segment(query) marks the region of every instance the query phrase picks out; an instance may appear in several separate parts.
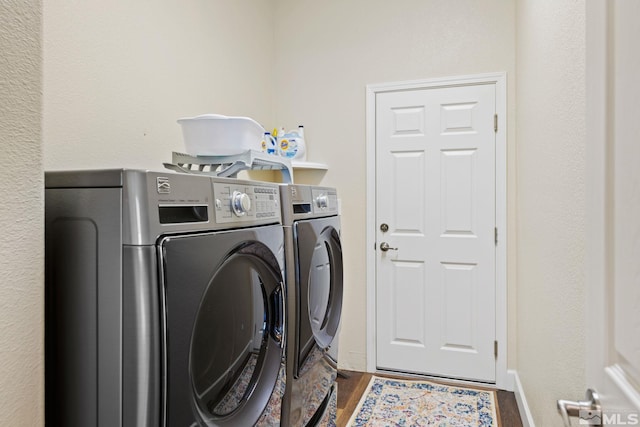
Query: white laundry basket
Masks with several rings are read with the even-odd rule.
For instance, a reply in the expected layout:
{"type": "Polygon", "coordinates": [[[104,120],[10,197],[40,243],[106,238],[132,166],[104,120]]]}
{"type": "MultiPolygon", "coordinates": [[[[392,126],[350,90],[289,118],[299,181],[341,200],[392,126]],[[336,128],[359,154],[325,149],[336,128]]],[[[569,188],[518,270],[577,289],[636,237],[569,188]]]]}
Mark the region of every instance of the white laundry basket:
{"type": "Polygon", "coordinates": [[[248,150],[260,150],[262,137],[265,131],[261,125],[249,117],[234,117],[216,114],[206,114],[189,118],[181,118],[177,122],[181,124],[186,153],[193,156],[203,156],[232,155],[242,153],[248,150]]]}

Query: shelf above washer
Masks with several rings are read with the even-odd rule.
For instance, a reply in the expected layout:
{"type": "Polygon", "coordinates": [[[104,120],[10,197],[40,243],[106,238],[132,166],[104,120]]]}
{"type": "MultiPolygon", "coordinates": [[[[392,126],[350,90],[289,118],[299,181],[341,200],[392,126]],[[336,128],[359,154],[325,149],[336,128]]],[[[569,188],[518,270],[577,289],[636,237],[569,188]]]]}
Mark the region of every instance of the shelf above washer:
{"type": "Polygon", "coordinates": [[[297,161],[295,160],[291,162],[291,164],[294,169],[298,169],[319,170],[328,170],[328,165],[322,163],[302,161],[297,161]]]}

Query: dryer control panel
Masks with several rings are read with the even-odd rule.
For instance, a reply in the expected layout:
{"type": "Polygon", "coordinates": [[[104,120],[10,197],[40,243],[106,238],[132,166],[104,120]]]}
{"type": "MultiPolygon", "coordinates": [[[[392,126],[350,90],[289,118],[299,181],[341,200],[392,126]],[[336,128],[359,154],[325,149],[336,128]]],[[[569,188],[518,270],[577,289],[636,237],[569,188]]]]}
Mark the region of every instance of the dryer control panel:
{"type": "Polygon", "coordinates": [[[338,205],[337,190],[330,188],[312,187],[311,191],[313,204],[312,202],[313,213],[320,214],[322,213],[336,215],[338,212],[338,205]]]}
{"type": "Polygon", "coordinates": [[[215,222],[220,224],[227,223],[243,223],[248,222],[253,223],[280,222],[280,202],[279,189],[277,185],[262,184],[228,183],[213,182],[215,222]]]}
{"type": "Polygon", "coordinates": [[[283,184],[280,188],[280,192],[282,208],[282,221],[285,226],[290,225],[295,221],[315,218],[319,218],[339,215],[339,206],[337,192],[336,188],[293,184],[283,184]]]}

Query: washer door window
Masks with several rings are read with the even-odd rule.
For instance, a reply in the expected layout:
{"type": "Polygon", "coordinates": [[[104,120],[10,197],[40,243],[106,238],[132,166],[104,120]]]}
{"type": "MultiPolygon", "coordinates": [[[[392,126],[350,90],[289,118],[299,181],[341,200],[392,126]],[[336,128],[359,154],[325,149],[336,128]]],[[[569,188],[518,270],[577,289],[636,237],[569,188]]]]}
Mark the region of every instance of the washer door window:
{"type": "Polygon", "coordinates": [[[298,271],[298,293],[300,312],[300,321],[296,374],[298,374],[311,350],[316,345],[322,350],[328,349],[337,334],[340,321],[343,295],[343,269],[342,252],[339,233],[339,217],[334,217],[327,218],[299,221],[294,224],[294,238],[296,242],[296,251],[298,271]]]}
{"type": "Polygon", "coordinates": [[[165,308],[166,424],[170,426],[197,426],[254,425],[265,409],[277,382],[283,351],[283,310],[282,279],[280,267],[274,255],[279,243],[274,243],[272,249],[259,241],[281,241],[281,228],[276,226],[268,233],[260,229],[215,233],[204,235],[164,239],[161,244],[164,279],[165,308]]]}

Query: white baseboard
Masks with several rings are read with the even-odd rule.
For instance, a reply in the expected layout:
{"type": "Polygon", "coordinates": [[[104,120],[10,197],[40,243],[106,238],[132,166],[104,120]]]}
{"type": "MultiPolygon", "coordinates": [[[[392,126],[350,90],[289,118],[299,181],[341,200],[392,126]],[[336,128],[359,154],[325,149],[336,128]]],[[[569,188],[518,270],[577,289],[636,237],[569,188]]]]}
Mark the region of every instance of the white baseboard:
{"type": "Polygon", "coordinates": [[[529,408],[523,388],[518,375],[517,371],[513,370],[508,370],[508,376],[511,377],[512,385],[512,389],[515,395],[516,400],[521,419],[522,421],[523,427],[535,427],[535,424],[529,408]]]}

